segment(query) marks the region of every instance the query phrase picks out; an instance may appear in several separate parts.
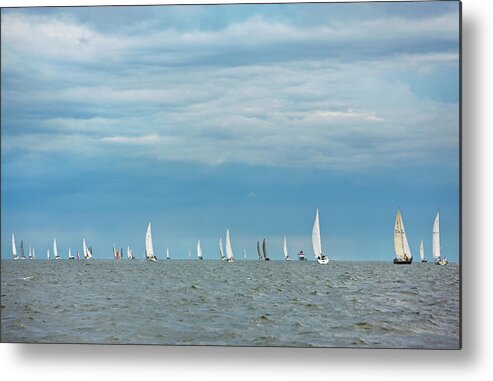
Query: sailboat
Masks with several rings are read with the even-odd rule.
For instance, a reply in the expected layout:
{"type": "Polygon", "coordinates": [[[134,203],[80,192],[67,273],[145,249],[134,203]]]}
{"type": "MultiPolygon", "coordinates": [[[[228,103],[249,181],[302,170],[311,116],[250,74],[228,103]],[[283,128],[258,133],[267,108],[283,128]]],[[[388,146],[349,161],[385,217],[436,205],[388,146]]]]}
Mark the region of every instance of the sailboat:
{"type": "Polygon", "coordinates": [[[263,260],[264,259],[261,254],[260,249],[260,245],[258,240],[257,242],[257,248],[258,258],[259,260],[263,260]]]}
{"type": "Polygon", "coordinates": [[[284,238],[283,249],[283,251],[284,257],[286,261],[290,261],[291,260],[288,254],[287,245],[286,235],[284,238]]]}
{"type": "Polygon", "coordinates": [[[83,238],[83,254],[85,259],[89,259],[93,258],[91,251],[88,248],[86,244],[85,238],[83,238]]]}
{"type": "Polygon", "coordinates": [[[412,264],[412,256],[406,235],[402,217],[401,213],[399,208],[397,214],[394,229],[394,237],[395,257],[393,261],[394,264],[412,264]]]}
{"type": "Polygon", "coordinates": [[[32,250],[30,245],[29,244],[28,255],[29,260],[32,260],[33,259],[32,254],[32,250]]]}
{"type": "Polygon", "coordinates": [[[131,247],[127,246],[127,259],[129,260],[133,260],[134,258],[133,251],[129,248],[131,247]]]}
{"type": "Polygon", "coordinates": [[[229,229],[227,229],[226,234],[226,252],[227,262],[234,262],[235,260],[233,254],[232,245],[231,247],[231,242],[230,238],[229,229]]]}
{"type": "Polygon", "coordinates": [[[15,243],[14,233],[12,233],[12,255],[14,260],[18,260],[19,258],[17,254],[17,251],[15,243]]]}
{"type": "Polygon", "coordinates": [[[76,259],[79,260],[80,260],[80,255],[78,250],[76,254],[76,259]]]}
{"type": "Polygon", "coordinates": [[[115,260],[119,260],[121,258],[120,251],[116,250],[115,243],[113,246],[113,252],[114,258],[115,260]]]}
{"type": "Polygon", "coordinates": [[[50,251],[51,250],[47,249],[47,258],[49,261],[50,257],[50,251]]]}
{"type": "Polygon", "coordinates": [[[267,252],[266,241],[264,237],[262,247],[263,252],[264,260],[268,261],[271,259],[267,256],[267,252]]]}
{"type": "Polygon", "coordinates": [[[317,207],[315,219],[312,231],[312,244],[314,252],[314,254],[317,260],[320,264],[328,264],[329,260],[328,256],[324,254],[323,253],[322,251],[321,238],[319,220],[319,216],[318,209],[317,207]]]}
{"type": "Polygon", "coordinates": [[[71,248],[69,248],[68,255],[68,259],[74,259],[76,258],[72,255],[71,251],[71,248]]]}
{"type": "Polygon", "coordinates": [[[189,247],[188,254],[190,260],[192,256],[191,254],[191,250],[189,247]]]}
{"type": "Polygon", "coordinates": [[[32,249],[32,259],[36,259],[34,246],[32,249]]]}
{"type": "Polygon", "coordinates": [[[224,254],[222,242],[222,238],[220,238],[219,241],[219,249],[221,260],[226,260],[226,258],[224,254]]]}
{"type": "Polygon", "coordinates": [[[427,260],[424,255],[424,248],[423,239],[421,239],[420,246],[420,254],[421,262],[427,262],[427,260]]]}
{"type": "Polygon", "coordinates": [[[152,238],[151,229],[151,223],[149,222],[145,238],[145,245],[146,251],[145,249],[146,259],[149,261],[157,261],[157,257],[154,254],[152,238]]]}
{"type": "Polygon", "coordinates": [[[58,253],[57,248],[56,238],[54,238],[53,245],[53,251],[55,259],[60,259],[60,257],[58,253]]]}
{"type": "Polygon", "coordinates": [[[20,245],[20,258],[23,260],[27,259],[26,258],[24,252],[23,240],[21,240],[20,245]]]}
{"type": "Polygon", "coordinates": [[[202,252],[200,244],[200,240],[198,240],[197,249],[197,255],[200,260],[203,260],[202,252]]]}
{"type": "Polygon", "coordinates": [[[166,258],[169,259],[170,259],[169,248],[167,248],[166,251],[166,258]]]}
{"type": "Polygon", "coordinates": [[[433,257],[435,260],[435,264],[440,265],[444,265],[448,264],[448,260],[446,258],[442,258],[441,256],[440,237],[440,219],[439,212],[438,210],[433,226],[433,232],[432,249],[433,257]]]}
{"type": "Polygon", "coordinates": [[[246,249],[243,249],[243,259],[246,260],[247,258],[246,253],[246,249]]]}

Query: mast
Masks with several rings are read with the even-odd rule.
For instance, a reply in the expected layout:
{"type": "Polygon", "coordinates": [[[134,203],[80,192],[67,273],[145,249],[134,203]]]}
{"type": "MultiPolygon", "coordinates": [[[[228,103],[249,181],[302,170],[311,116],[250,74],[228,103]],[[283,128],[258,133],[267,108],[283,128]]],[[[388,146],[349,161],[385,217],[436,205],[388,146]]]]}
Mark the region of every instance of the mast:
{"type": "Polygon", "coordinates": [[[440,221],[439,210],[434,221],[433,228],[432,250],[432,254],[434,259],[438,259],[441,258],[440,237],[440,221]]]}
{"type": "Polygon", "coordinates": [[[229,229],[227,229],[226,234],[226,252],[227,260],[229,261],[233,261],[234,259],[232,247],[230,238],[229,229]]]}
{"type": "Polygon", "coordinates": [[[15,243],[14,233],[12,233],[12,251],[13,259],[16,260],[18,259],[17,251],[15,243]]]}

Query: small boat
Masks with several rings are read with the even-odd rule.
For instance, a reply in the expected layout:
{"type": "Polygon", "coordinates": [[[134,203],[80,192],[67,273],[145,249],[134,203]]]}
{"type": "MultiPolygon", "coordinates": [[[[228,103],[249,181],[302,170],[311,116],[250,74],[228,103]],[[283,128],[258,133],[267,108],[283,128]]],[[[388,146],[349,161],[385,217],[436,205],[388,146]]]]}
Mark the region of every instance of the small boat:
{"type": "Polygon", "coordinates": [[[167,248],[166,251],[166,259],[170,260],[168,259],[170,259],[169,248],[167,248]]]}
{"type": "Polygon", "coordinates": [[[114,259],[117,260],[121,259],[121,255],[119,250],[116,250],[115,243],[113,246],[113,251],[114,259]]]}
{"type": "Polygon", "coordinates": [[[20,258],[23,260],[27,259],[26,258],[24,252],[23,240],[21,240],[20,245],[20,258]]]}
{"type": "Polygon", "coordinates": [[[394,232],[394,237],[395,257],[393,261],[394,264],[412,264],[412,256],[408,242],[403,222],[402,216],[400,210],[398,210],[395,223],[394,232]]]}
{"type": "Polygon", "coordinates": [[[50,251],[51,250],[47,249],[47,258],[49,261],[50,257],[50,251]]]}
{"type": "Polygon", "coordinates": [[[219,251],[221,260],[226,260],[226,258],[224,254],[222,240],[222,238],[220,238],[219,241],[219,251]]]}
{"type": "Polygon", "coordinates": [[[284,258],[286,261],[290,261],[291,260],[288,254],[287,245],[287,243],[286,236],[284,237],[283,250],[284,258]]]}
{"type": "Polygon", "coordinates": [[[147,260],[153,262],[157,261],[157,257],[154,254],[152,238],[151,229],[151,223],[149,222],[145,238],[145,255],[147,260]]]}
{"type": "Polygon", "coordinates": [[[72,259],[72,260],[76,258],[72,255],[71,250],[71,248],[69,248],[68,255],[68,259],[72,259]]]}
{"type": "Polygon", "coordinates": [[[260,260],[260,261],[264,259],[261,254],[260,249],[260,245],[258,240],[257,242],[257,246],[258,260],[260,260]]]}
{"type": "Polygon", "coordinates": [[[200,242],[200,240],[198,240],[197,249],[197,255],[200,260],[203,260],[202,252],[200,242]]]}
{"type": "Polygon", "coordinates": [[[29,244],[28,255],[29,260],[32,260],[33,259],[31,246],[29,244]]]}
{"type": "Polygon", "coordinates": [[[58,253],[57,248],[56,238],[54,238],[53,245],[53,249],[54,257],[56,260],[60,259],[60,257],[58,253]]]}
{"type": "Polygon", "coordinates": [[[440,219],[439,212],[438,210],[433,226],[433,231],[432,250],[432,254],[436,265],[440,265],[443,266],[448,264],[448,260],[446,258],[442,258],[441,254],[440,237],[440,219]]]}
{"type": "Polygon", "coordinates": [[[306,260],[306,257],[302,249],[298,254],[298,256],[299,260],[303,260],[302,261],[306,260]]]}
{"type": "Polygon", "coordinates": [[[85,238],[83,238],[83,254],[85,259],[91,259],[93,258],[92,254],[92,250],[89,249],[86,244],[85,238]]]}
{"type": "Polygon", "coordinates": [[[127,246],[127,259],[129,260],[133,260],[134,258],[133,251],[129,248],[131,247],[127,246]]]}
{"type": "Polygon", "coordinates": [[[230,238],[229,229],[227,229],[226,234],[226,252],[227,262],[234,262],[235,260],[233,254],[233,252],[230,238]]]}
{"type": "Polygon", "coordinates": [[[319,264],[328,264],[329,260],[328,256],[324,254],[323,254],[321,242],[321,238],[319,220],[319,216],[318,209],[317,207],[315,219],[312,231],[312,244],[314,252],[314,254],[319,264]]]}
{"type": "Polygon", "coordinates": [[[264,260],[269,261],[270,259],[267,254],[266,240],[265,238],[263,239],[262,248],[264,260]]]}
{"type": "Polygon", "coordinates": [[[14,233],[12,233],[12,255],[14,260],[18,260],[19,258],[18,256],[16,247],[15,242],[14,233]]]}
{"type": "Polygon", "coordinates": [[[427,263],[427,260],[424,255],[424,248],[423,239],[421,239],[420,248],[420,254],[421,262],[425,263],[426,261],[427,263]]]}

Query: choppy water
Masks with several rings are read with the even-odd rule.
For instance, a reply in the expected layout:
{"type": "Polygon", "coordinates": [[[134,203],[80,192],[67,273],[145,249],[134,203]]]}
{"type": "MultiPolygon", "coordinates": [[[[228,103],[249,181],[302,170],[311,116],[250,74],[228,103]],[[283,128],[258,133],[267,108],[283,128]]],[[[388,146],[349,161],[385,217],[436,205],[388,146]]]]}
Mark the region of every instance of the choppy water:
{"type": "Polygon", "coordinates": [[[11,342],[99,343],[124,344],[167,344],[273,346],[459,348],[459,268],[457,263],[442,267],[429,263],[417,263],[406,267],[382,262],[332,262],[327,266],[322,266],[313,261],[270,262],[240,261],[229,263],[219,261],[171,260],[152,263],[141,261],[94,261],[44,260],[20,261],[2,260],[1,265],[1,340],[11,342]]]}

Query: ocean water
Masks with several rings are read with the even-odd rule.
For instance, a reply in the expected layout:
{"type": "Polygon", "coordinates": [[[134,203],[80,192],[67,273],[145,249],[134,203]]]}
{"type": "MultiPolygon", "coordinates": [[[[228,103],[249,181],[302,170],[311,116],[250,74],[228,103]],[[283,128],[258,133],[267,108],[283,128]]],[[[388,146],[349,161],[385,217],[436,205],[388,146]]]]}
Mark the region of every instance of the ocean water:
{"type": "Polygon", "coordinates": [[[428,348],[455,349],[459,347],[459,265],[437,266],[432,263],[417,263],[399,266],[384,262],[369,262],[331,261],[328,266],[319,265],[314,261],[240,261],[229,263],[213,260],[164,260],[152,263],[142,261],[84,260],[41,260],[23,261],[1,260],[1,342],[145,344],[331,347],[428,348]]]}

